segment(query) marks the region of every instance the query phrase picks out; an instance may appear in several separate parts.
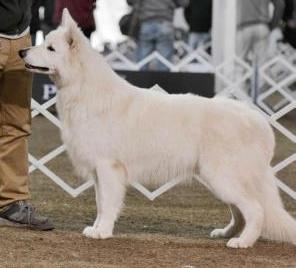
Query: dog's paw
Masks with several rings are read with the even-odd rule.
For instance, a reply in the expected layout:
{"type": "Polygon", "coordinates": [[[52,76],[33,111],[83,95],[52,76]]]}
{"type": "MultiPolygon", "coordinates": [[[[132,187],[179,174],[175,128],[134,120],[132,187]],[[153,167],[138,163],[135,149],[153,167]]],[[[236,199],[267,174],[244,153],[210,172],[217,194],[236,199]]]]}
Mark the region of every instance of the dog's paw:
{"type": "Polygon", "coordinates": [[[97,239],[106,239],[112,237],[112,231],[106,230],[102,230],[102,229],[91,226],[87,226],[83,231],[83,235],[90,238],[97,239]]]}
{"type": "Polygon", "coordinates": [[[91,226],[87,226],[83,231],[83,235],[87,237],[92,238],[98,239],[99,237],[95,227],[91,226]]]}
{"type": "Polygon", "coordinates": [[[210,233],[210,237],[215,238],[224,238],[225,236],[225,230],[223,229],[215,229],[210,233]]]}
{"type": "Polygon", "coordinates": [[[227,247],[232,248],[245,248],[252,247],[252,244],[250,244],[246,242],[239,238],[234,238],[230,239],[227,243],[227,247]]]}

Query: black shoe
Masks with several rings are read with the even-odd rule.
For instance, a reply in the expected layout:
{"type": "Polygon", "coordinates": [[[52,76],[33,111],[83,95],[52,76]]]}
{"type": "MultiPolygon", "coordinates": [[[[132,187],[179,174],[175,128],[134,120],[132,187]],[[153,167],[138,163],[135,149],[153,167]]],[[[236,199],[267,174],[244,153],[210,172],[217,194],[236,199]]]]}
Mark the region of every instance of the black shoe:
{"type": "Polygon", "coordinates": [[[29,229],[45,231],[54,229],[54,225],[52,223],[48,218],[38,215],[36,210],[32,206],[32,205],[24,201],[18,201],[9,205],[0,211],[0,225],[22,227],[31,228],[29,229]]]}

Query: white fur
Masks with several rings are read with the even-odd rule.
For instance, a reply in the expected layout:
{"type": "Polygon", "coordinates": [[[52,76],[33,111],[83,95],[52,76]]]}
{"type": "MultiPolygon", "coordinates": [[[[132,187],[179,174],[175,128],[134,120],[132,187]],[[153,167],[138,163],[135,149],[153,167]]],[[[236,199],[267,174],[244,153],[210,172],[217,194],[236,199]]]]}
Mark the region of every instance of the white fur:
{"type": "Polygon", "coordinates": [[[97,211],[97,218],[93,226],[85,228],[84,235],[94,238],[107,238],[112,236],[113,227],[122,207],[126,186],[132,182],[151,182],[160,184],[178,176],[190,179],[198,174],[201,182],[217,197],[231,206],[232,218],[230,224],[223,229],[216,229],[210,234],[214,237],[230,237],[227,246],[235,248],[244,248],[252,246],[260,235],[277,240],[296,243],[296,222],[283,208],[270,165],[274,148],[274,137],[271,127],[259,113],[240,102],[224,98],[208,99],[190,94],[180,95],[169,95],[162,92],[139,88],[131,85],[116,75],[97,52],[92,49],[68,13],[64,11],[62,25],[55,31],[49,34],[42,46],[31,48],[24,61],[35,66],[50,67],[48,72],[59,88],[57,100],[57,106],[62,125],[62,137],[76,171],[85,178],[95,176],[97,211]],[[48,51],[47,46],[52,46],[56,51],[48,51]]]}

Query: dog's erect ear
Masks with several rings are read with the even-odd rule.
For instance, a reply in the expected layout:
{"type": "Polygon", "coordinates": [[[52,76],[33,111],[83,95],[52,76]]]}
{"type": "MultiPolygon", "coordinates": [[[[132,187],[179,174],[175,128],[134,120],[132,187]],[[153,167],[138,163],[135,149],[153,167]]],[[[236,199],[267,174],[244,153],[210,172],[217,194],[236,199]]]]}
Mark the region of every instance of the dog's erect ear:
{"type": "Polygon", "coordinates": [[[67,8],[64,8],[63,10],[61,26],[65,28],[66,28],[66,36],[67,42],[68,42],[70,47],[74,47],[75,43],[75,36],[76,38],[80,35],[74,34],[80,31],[79,30],[79,29],[76,22],[74,21],[69,12],[67,8]]]}
{"type": "Polygon", "coordinates": [[[61,26],[71,28],[69,27],[77,26],[76,22],[74,21],[67,8],[64,8],[63,11],[62,15],[61,26]]]}

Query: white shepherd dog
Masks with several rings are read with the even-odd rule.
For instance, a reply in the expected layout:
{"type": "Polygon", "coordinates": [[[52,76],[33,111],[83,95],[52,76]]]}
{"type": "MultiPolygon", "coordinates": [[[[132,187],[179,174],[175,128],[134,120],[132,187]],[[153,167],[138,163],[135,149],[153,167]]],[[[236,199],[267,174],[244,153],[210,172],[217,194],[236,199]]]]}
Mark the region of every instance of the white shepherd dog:
{"type": "Polygon", "coordinates": [[[230,237],[227,247],[238,248],[251,247],[260,236],[275,240],[296,243],[296,222],[283,207],[270,164],[273,154],[275,142],[271,127],[262,115],[241,102],[219,97],[210,99],[188,94],[172,95],[133,86],[115,74],[98,52],[93,49],[73,20],[67,10],[64,10],[61,26],[47,36],[44,44],[19,51],[30,71],[49,74],[58,87],[57,106],[62,126],[62,137],[76,171],[84,178],[94,177],[95,182],[97,209],[97,217],[93,225],[84,229],[83,234],[88,237],[105,239],[112,236],[114,224],[122,207],[127,186],[133,182],[154,182],[161,183],[180,176],[189,179],[196,177],[218,198],[229,205],[232,216],[230,223],[224,228],[212,231],[211,237],[230,237]]]}

